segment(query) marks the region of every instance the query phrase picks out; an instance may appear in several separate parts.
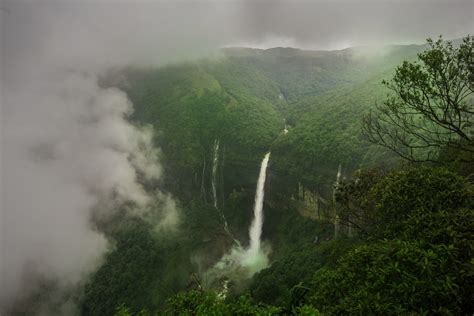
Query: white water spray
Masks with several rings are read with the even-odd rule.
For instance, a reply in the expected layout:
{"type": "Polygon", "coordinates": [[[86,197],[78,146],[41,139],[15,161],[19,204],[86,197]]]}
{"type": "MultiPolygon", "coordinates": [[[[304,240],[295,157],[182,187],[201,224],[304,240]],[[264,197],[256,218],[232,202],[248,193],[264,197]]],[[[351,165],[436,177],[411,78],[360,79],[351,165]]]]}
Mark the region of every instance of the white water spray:
{"type": "Polygon", "coordinates": [[[258,254],[260,250],[262,229],[263,223],[263,211],[264,193],[264,189],[266,178],[266,172],[270,156],[270,152],[265,155],[265,156],[262,162],[259,175],[256,192],[255,198],[254,213],[254,218],[249,230],[250,242],[249,254],[252,256],[258,254]]]}

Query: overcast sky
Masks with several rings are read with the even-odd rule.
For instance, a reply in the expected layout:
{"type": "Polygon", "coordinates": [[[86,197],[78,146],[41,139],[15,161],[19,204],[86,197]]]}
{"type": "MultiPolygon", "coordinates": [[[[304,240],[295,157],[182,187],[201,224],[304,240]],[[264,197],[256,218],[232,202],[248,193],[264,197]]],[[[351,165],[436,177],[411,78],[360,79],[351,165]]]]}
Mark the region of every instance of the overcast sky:
{"type": "Polygon", "coordinates": [[[336,49],[351,46],[378,44],[421,43],[428,37],[435,37],[442,34],[447,38],[455,38],[464,36],[474,31],[474,1],[440,0],[412,0],[386,1],[382,0],[360,1],[274,1],[262,1],[246,2],[243,11],[247,16],[245,24],[245,38],[255,43],[271,38],[280,38],[295,46],[322,49],[336,49]]]}
{"type": "MultiPolygon", "coordinates": [[[[81,1],[77,0],[51,1],[32,0],[28,1],[5,1],[0,12],[2,23],[3,41],[1,45],[13,54],[24,54],[30,49],[48,45],[60,54],[63,49],[77,57],[86,54],[98,54],[111,51],[111,47],[143,60],[191,54],[192,49],[196,53],[222,46],[241,45],[262,47],[279,46],[293,46],[317,49],[335,49],[368,44],[409,43],[421,43],[428,37],[435,37],[442,34],[447,38],[458,38],[474,32],[474,0],[380,0],[286,1],[270,0],[232,1],[228,0],[212,1],[139,1],[123,0],[81,1]],[[67,46],[76,47],[75,53],[68,51],[67,46]]],[[[127,60],[127,56],[120,57],[115,54],[111,58],[127,60]]]]}

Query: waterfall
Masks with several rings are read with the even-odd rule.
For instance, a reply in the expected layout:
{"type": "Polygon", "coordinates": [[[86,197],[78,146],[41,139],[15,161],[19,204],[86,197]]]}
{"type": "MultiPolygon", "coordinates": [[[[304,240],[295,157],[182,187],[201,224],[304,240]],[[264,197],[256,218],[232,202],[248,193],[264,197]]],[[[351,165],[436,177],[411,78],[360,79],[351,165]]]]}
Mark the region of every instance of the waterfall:
{"type": "Polygon", "coordinates": [[[336,184],[339,185],[341,177],[341,164],[339,164],[337,173],[336,178],[336,184]]]}
{"type": "Polygon", "coordinates": [[[266,177],[266,171],[268,163],[270,156],[270,152],[265,155],[265,156],[261,164],[260,171],[258,179],[256,193],[255,197],[254,214],[254,218],[250,227],[249,233],[250,239],[250,244],[249,253],[252,255],[256,255],[260,251],[261,237],[263,221],[263,212],[264,190],[265,183],[266,177]]]}
{"type": "Polygon", "coordinates": [[[284,128],[283,133],[286,134],[288,133],[288,127],[287,129],[286,119],[284,119],[284,128]]]}
{"type": "Polygon", "coordinates": [[[216,183],[217,173],[217,169],[219,161],[219,141],[217,138],[214,143],[214,153],[212,171],[212,180],[211,184],[212,186],[213,200],[213,204],[216,209],[218,208],[217,204],[217,188],[216,183]]]}
{"type": "MultiPolygon", "coordinates": [[[[269,266],[268,256],[270,249],[267,247],[261,247],[261,239],[263,220],[263,212],[264,190],[266,176],[266,172],[270,156],[270,153],[267,153],[262,161],[257,184],[254,209],[254,217],[249,230],[250,240],[250,244],[248,248],[243,248],[238,241],[234,239],[236,245],[217,262],[213,267],[206,271],[204,278],[208,280],[209,284],[225,277],[234,280],[242,281],[244,279],[248,279],[257,272],[269,266]]],[[[225,298],[227,291],[227,282],[224,282],[223,287],[218,296],[220,298],[225,298]]],[[[222,217],[226,226],[225,217],[222,217]]],[[[227,232],[229,232],[225,226],[227,232]]]]}
{"type": "Polygon", "coordinates": [[[341,164],[339,164],[339,165],[336,177],[336,181],[334,185],[333,193],[334,213],[334,238],[337,238],[339,233],[339,225],[340,219],[338,213],[337,215],[336,202],[336,192],[338,189],[340,185],[342,172],[341,171],[341,164]]]}
{"type": "Polygon", "coordinates": [[[222,220],[224,227],[225,232],[231,237],[236,244],[240,247],[240,243],[233,235],[230,231],[228,225],[226,218],[224,214],[218,206],[217,193],[217,171],[219,163],[219,146],[220,142],[217,138],[214,142],[214,150],[212,170],[212,177],[211,182],[213,198],[213,205],[218,212],[222,220]]]}

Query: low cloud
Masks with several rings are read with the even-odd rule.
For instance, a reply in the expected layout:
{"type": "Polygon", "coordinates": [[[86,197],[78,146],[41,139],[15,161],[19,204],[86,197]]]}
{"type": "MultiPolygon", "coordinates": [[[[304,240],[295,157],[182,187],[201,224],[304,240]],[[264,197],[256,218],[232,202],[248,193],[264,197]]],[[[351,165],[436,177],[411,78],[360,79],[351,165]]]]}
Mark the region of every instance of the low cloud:
{"type": "Polygon", "coordinates": [[[163,229],[173,229],[177,224],[177,208],[171,197],[160,192],[147,192],[138,180],[140,173],[146,180],[158,180],[162,174],[157,152],[152,143],[153,133],[151,127],[135,127],[127,119],[134,109],[123,92],[113,88],[100,88],[94,76],[75,72],[64,72],[24,87],[24,92],[6,96],[8,120],[4,122],[4,166],[3,175],[4,191],[3,244],[2,261],[4,272],[3,301],[14,301],[29,292],[22,280],[24,276],[33,266],[35,274],[61,281],[55,285],[60,288],[79,283],[83,277],[95,269],[107,247],[107,242],[102,234],[94,229],[90,222],[94,211],[105,214],[114,212],[125,203],[133,203],[132,211],[153,208],[159,225],[163,229]]]}

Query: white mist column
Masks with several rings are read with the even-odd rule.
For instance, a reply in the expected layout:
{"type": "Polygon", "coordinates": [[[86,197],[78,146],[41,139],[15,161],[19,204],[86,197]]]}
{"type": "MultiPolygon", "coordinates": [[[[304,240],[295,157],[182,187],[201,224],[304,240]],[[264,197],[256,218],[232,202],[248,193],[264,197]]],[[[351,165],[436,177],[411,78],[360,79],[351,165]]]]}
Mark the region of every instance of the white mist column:
{"type": "Polygon", "coordinates": [[[254,214],[254,218],[249,230],[250,240],[250,246],[249,250],[250,254],[257,254],[260,249],[262,228],[263,222],[263,209],[264,193],[264,189],[266,177],[266,171],[268,163],[270,156],[270,152],[265,155],[265,156],[262,162],[258,179],[256,193],[255,197],[254,214]]]}

